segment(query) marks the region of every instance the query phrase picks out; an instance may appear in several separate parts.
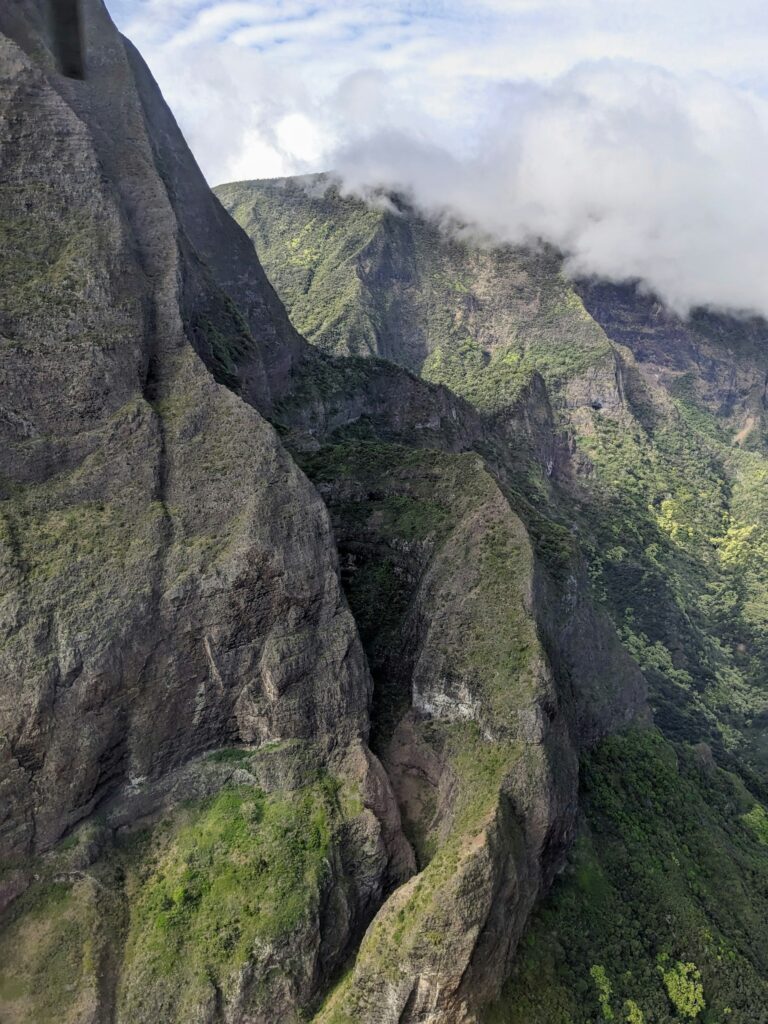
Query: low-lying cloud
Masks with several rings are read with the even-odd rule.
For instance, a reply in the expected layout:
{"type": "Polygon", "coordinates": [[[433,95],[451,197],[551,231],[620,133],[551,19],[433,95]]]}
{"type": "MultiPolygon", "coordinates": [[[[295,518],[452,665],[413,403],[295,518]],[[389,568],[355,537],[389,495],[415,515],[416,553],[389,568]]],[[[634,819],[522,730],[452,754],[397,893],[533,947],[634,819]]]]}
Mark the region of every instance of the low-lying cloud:
{"type": "Polygon", "coordinates": [[[500,84],[485,95],[477,126],[458,153],[432,139],[428,123],[415,131],[396,123],[344,140],[330,157],[347,191],[362,194],[380,188],[404,192],[426,213],[466,224],[490,240],[516,245],[542,239],[564,251],[571,274],[638,280],[682,315],[698,305],[768,315],[768,102],[705,75],[683,78],[650,66],[605,62],[579,67],[548,86],[500,84]]]}
{"type": "Polygon", "coordinates": [[[681,314],[698,304],[768,315],[768,188],[768,81],[764,58],[768,37],[768,10],[763,0],[653,0],[423,0],[203,0],[107,0],[148,60],[210,182],[336,169],[346,189],[363,195],[379,189],[404,191],[426,213],[459,223],[492,242],[524,244],[541,238],[564,251],[570,273],[641,281],[681,314]]]}

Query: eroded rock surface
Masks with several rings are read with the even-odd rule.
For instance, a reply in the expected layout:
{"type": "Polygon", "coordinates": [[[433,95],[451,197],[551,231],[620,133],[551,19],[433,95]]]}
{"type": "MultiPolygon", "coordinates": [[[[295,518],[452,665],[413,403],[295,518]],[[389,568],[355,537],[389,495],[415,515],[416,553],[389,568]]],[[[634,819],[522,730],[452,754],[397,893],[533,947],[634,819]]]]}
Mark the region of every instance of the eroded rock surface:
{"type": "MultiPolygon", "coordinates": [[[[3,900],[9,903],[6,948],[25,951],[15,981],[2,989],[3,1020],[131,1020],[258,1020],[291,1019],[337,968],[387,890],[412,869],[387,777],[366,748],[371,681],[356,629],[340,588],[335,544],[325,506],[258,411],[222,384],[236,352],[251,400],[268,408],[295,349],[302,348],[245,238],[208,191],[144,65],[117,33],[99,0],[82,4],[88,64],[85,80],[64,78],[56,69],[43,3],[7,4],[0,13],[0,143],[2,147],[0,303],[0,703],[3,900]],[[174,773],[203,751],[242,743],[251,748],[312,741],[318,763],[274,783],[253,776],[242,782],[268,810],[310,799],[324,822],[313,850],[322,852],[299,913],[258,932],[259,946],[235,945],[240,959],[191,950],[190,1003],[178,998],[179,979],[162,982],[163,965],[150,959],[133,969],[144,928],[161,936],[170,907],[150,904],[135,933],[131,868],[126,889],[110,870],[112,843],[139,817],[160,845],[137,870],[142,878],[165,858],[179,874],[185,920],[192,937],[210,886],[220,885],[214,865],[198,865],[198,882],[182,883],[190,868],[174,773]],[[46,967],[46,943],[34,944],[36,913],[53,944],[92,925],[77,911],[80,890],[103,886],[110,909],[94,902],[104,962],[75,941],[61,948],[68,968],[46,967]],[[58,841],[70,833],[81,850],[79,874],[57,874],[58,841]],[[95,845],[71,831],[98,811],[106,825],[95,845]],[[155,806],[134,796],[145,788],[172,794],[155,806]],[[342,809],[334,786],[354,794],[342,809]],[[121,985],[113,980],[123,957],[121,985]]],[[[205,823],[231,784],[218,780],[182,798],[198,800],[205,823]]],[[[261,911],[245,907],[242,914],[253,922],[261,911]]]]}

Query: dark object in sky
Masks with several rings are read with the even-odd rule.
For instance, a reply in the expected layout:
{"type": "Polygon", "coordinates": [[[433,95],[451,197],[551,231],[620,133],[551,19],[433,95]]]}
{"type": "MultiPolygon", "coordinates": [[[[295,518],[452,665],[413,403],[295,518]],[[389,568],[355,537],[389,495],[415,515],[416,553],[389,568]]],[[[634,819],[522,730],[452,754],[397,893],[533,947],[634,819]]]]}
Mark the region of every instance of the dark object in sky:
{"type": "Polygon", "coordinates": [[[49,15],[56,57],[61,73],[69,77],[81,79],[85,77],[85,57],[83,45],[80,5],[80,0],[48,0],[49,15]]]}

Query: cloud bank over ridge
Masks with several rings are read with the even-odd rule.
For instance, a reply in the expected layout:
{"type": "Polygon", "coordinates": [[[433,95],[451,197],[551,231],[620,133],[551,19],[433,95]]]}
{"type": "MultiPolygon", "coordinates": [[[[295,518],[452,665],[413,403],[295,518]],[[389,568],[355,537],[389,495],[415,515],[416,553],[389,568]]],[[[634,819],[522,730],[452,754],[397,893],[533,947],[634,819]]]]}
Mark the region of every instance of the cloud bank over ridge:
{"type": "Polygon", "coordinates": [[[541,238],[568,254],[566,268],[575,275],[595,275],[615,280],[638,279],[682,315],[699,304],[768,315],[768,190],[764,184],[768,159],[768,102],[704,75],[683,80],[655,67],[606,62],[579,67],[545,87],[500,83],[486,99],[488,113],[461,154],[431,140],[429,132],[391,125],[344,142],[330,158],[348,192],[362,193],[375,186],[405,192],[425,212],[457,220],[498,241],[519,245],[541,238]]]}
{"type": "Polygon", "coordinates": [[[571,273],[641,281],[681,314],[697,304],[768,315],[768,196],[764,184],[768,155],[768,87],[763,58],[768,40],[768,11],[753,0],[733,0],[726,11],[714,0],[636,3],[623,0],[398,0],[387,6],[353,0],[107,0],[119,23],[145,53],[211,182],[336,168],[347,190],[364,194],[376,188],[404,190],[423,211],[462,222],[489,240],[518,244],[541,238],[566,252],[571,273]]]}

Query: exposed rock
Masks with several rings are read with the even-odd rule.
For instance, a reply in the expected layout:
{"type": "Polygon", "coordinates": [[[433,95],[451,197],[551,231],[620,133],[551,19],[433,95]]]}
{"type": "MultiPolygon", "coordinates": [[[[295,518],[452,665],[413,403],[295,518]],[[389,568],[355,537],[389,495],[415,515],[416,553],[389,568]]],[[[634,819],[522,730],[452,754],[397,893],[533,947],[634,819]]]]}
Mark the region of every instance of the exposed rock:
{"type": "MultiPolygon", "coordinates": [[[[25,896],[19,874],[4,875],[6,949],[27,950],[14,996],[4,997],[4,1020],[45,1019],[58,998],[54,971],[41,987],[47,946],[33,959],[36,913],[53,944],[98,930],[98,956],[74,939],[63,950],[69,995],[60,992],[60,1020],[273,1020],[297,1015],[339,966],[383,898],[413,867],[391,790],[381,767],[366,749],[371,682],[356,628],[339,586],[337,556],[328,516],[321,500],[257,410],[212,378],[240,384],[252,402],[268,410],[304,343],[294,334],[245,237],[209,192],[144,65],[116,32],[100,0],[82,4],[88,64],[84,81],[57,73],[43,3],[7,4],[0,13],[0,142],[2,146],[2,235],[0,341],[0,582],[0,855],[6,864],[34,863],[39,881],[25,896]],[[189,761],[210,748],[310,741],[316,744],[317,773],[337,775],[357,803],[346,813],[316,789],[329,821],[327,863],[302,917],[242,952],[240,983],[194,989],[186,1016],[156,977],[124,968],[119,993],[115,982],[121,957],[130,957],[134,904],[122,904],[120,880],[109,875],[115,837],[143,821],[158,835],[160,812],[183,828],[184,800],[199,801],[202,816],[231,782],[197,775],[189,761]],[[103,825],[81,840],[77,825],[99,810],[103,825]],[[227,381],[236,357],[240,377],[227,381]]],[[[309,766],[275,758],[247,783],[275,802],[300,800],[309,766]]]]}
{"type": "Polygon", "coordinates": [[[433,1022],[476,1021],[483,1005],[497,995],[532,907],[560,866],[575,827],[578,747],[637,717],[645,701],[642,676],[618,643],[609,624],[592,611],[583,579],[560,595],[541,581],[525,528],[478,457],[357,442],[323,448],[305,462],[330,508],[342,557],[343,577],[361,628],[374,676],[373,741],[390,776],[419,864],[419,875],[389,898],[369,929],[352,972],[324,1007],[318,1021],[433,1022]],[[586,652],[598,645],[611,650],[604,674],[586,652]],[[547,609],[562,621],[550,637],[547,609]],[[558,669],[553,674],[543,637],[558,669]]]}
{"type": "Polygon", "coordinates": [[[605,614],[594,609],[583,562],[567,527],[549,517],[561,487],[576,485],[569,430],[578,416],[619,419],[628,401],[628,364],[588,314],[551,253],[474,252],[417,219],[363,215],[371,234],[352,269],[366,297],[350,324],[320,325],[317,336],[336,356],[311,350],[291,326],[246,237],[210,194],[140,56],[115,32],[100,0],[83,4],[88,73],[83,81],[58,74],[40,1],[30,0],[0,12],[3,240],[0,393],[0,630],[0,853],[11,864],[25,858],[39,876],[26,893],[27,873],[4,875],[3,950],[21,980],[7,1001],[10,1021],[40,1020],[254,1024],[298,1021],[316,1009],[341,967],[357,949],[354,969],[319,1012],[319,1020],[445,1024],[474,1020],[500,989],[535,901],[549,886],[575,833],[578,750],[644,713],[643,679],[605,614]],[[38,919],[50,944],[64,945],[64,989],[40,987],[48,944],[35,951],[38,919]],[[535,363],[550,366],[570,331],[580,339],[552,402],[535,363]],[[392,358],[433,381],[379,360],[346,358],[359,326],[367,339],[360,351],[392,358]],[[339,585],[338,539],[348,592],[374,669],[375,692],[354,620],[339,585]],[[268,414],[311,474],[332,512],[326,507],[263,416],[268,414]],[[419,260],[436,252],[442,277],[426,288],[419,260]],[[394,299],[381,323],[367,300],[385,286],[394,299]],[[450,392],[457,374],[470,382],[463,399],[450,392]],[[391,779],[417,855],[405,840],[391,779]],[[441,320],[446,290],[460,297],[441,320]]]}
{"type": "MultiPolygon", "coordinates": [[[[36,809],[26,839],[15,832],[12,849],[45,848],[125,778],[154,777],[203,748],[240,738],[248,742],[332,734],[340,743],[365,734],[370,684],[353,623],[338,589],[334,548],[324,507],[258,414],[212,380],[188,343],[183,317],[184,231],[159,172],[130,62],[100,3],[86,5],[85,26],[90,57],[88,82],[65,81],[47,68],[32,6],[21,39],[35,60],[4,35],[4,202],[12,250],[5,261],[3,400],[7,424],[22,416],[29,428],[6,433],[2,467],[10,491],[3,509],[3,732],[28,791],[23,803],[36,809]],[[31,307],[20,300],[16,262],[27,253],[37,302],[31,307]]],[[[248,286],[255,300],[264,281],[257,273],[248,286]]],[[[197,171],[186,150],[176,158],[197,171]]]]}

